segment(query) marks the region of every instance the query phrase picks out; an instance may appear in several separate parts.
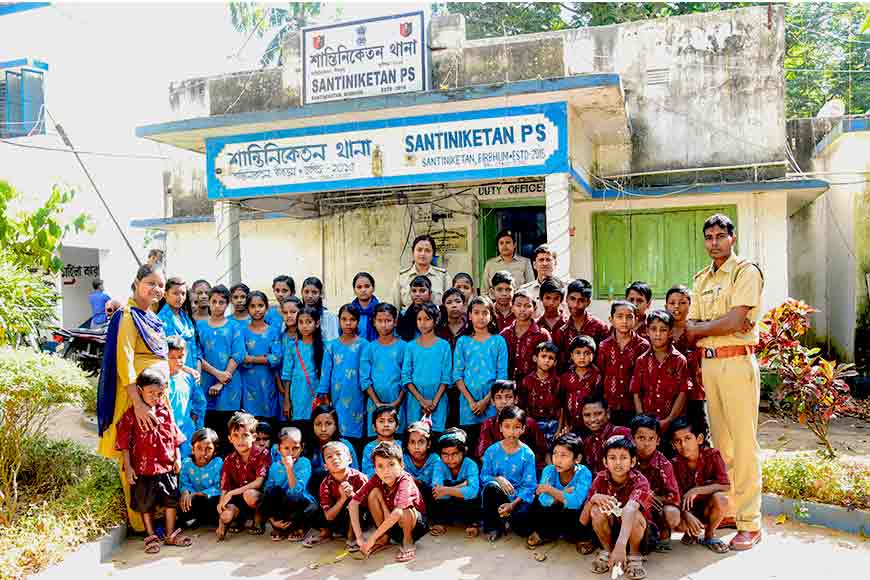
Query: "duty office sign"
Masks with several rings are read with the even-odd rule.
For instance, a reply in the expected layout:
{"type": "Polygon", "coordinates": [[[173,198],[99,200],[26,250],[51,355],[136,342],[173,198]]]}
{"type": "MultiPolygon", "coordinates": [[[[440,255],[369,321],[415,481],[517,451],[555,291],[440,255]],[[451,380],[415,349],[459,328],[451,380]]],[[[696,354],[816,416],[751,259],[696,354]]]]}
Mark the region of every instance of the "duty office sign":
{"type": "Polygon", "coordinates": [[[567,117],[566,102],[390,119],[208,139],[206,145],[210,199],[313,192],[516,177],[539,176],[567,170],[567,117]]]}
{"type": "Polygon", "coordinates": [[[423,11],[411,13],[302,29],[303,103],[308,104],[362,97],[420,91],[426,89],[426,50],[423,11]]]}

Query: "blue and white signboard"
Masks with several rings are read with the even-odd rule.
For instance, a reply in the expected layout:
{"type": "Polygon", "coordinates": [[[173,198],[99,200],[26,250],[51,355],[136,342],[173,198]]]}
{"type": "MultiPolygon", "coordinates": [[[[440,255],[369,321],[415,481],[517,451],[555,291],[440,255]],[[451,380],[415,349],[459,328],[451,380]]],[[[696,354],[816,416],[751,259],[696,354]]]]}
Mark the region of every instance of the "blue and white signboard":
{"type": "Polygon", "coordinates": [[[209,198],[224,198],[311,192],[541,175],[567,170],[567,117],[566,102],[380,120],[210,139],[206,141],[209,198]]]}
{"type": "Polygon", "coordinates": [[[421,91],[426,89],[426,49],[423,11],[412,13],[306,28],[302,32],[303,96],[303,104],[308,104],[370,96],[421,91]]]}

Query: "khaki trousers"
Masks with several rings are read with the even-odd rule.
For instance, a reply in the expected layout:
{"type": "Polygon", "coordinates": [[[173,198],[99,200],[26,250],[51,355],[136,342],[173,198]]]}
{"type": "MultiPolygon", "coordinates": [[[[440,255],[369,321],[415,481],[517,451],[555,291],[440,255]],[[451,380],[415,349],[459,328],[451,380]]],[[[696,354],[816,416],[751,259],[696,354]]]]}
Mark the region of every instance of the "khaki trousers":
{"type": "Polygon", "coordinates": [[[758,364],[754,355],[717,359],[703,359],[702,366],[703,381],[706,392],[712,444],[720,451],[726,465],[731,484],[730,499],[739,531],[758,531],[761,527],[761,507],[762,477],[760,459],[760,449],[757,438],[758,414],[760,395],[760,376],[758,364]]]}

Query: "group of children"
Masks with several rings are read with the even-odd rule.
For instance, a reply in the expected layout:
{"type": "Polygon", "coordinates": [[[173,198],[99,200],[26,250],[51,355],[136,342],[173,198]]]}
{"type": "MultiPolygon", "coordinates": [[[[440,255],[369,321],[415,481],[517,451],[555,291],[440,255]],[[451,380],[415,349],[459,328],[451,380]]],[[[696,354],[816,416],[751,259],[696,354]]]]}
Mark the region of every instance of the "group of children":
{"type": "MultiPolygon", "coordinates": [[[[267,295],[239,284],[230,289],[198,280],[189,289],[180,278],[168,279],[162,317],[169,344],[170,378],[146,370],[138,379],[144,402],[155,409],[161,429],[141,432],[132,410],[119,423],[118,449],[123,449],[133,508],[146,514],[146,552],[161,548],[149,514],[158,503],[166,507],[166,544],[190,545],[175,524],[215,524],[219,538],[248,522],[251,533],[262,534],[268,521],[273,539],[288,538],[309,547],[335,536],[346,536],[348,550],[367,556],[398,542],[398,562],[415,558],[415,543],[424,533],[444,534],[448,525],[463,525],[466,536],[497,540],[507,529],[526,537],[530,548],[565,537],[586,555],[601,547],[592,569],[601,574],[624,564],[628,578],[644,578],[643,555],[654,549],[665,550],[672,531],[683,531],[683,543],[698,543],[720,553],[729,549],[713,534],[728,512],[728,477],[719,452],[705,445],[699,353],[684,338],[690,291],[677,285],[666,294],[667,310],[648,310],[653,295],[648,285],[637,281],[626,289],[626,299],[612,302],[609,324],[586,312],[593,296],[590,283],[579,278],[566,285],[554,277],[541,281],[538,296],[514,288],[511,274],[505,270],[492,276],[491,298],[474,294],[472,277],[461,273],[435,306],[429,279],[420,275],[411,282],[412,303],[403,313],[374,297],[375,278],[362,271],[352,279],[356,298],[333,314],[323,306],[321,280],[306,277],[298,298],[292,277],[277,276],[272,287],[279,305],[270,307],[267,295]]],[[[553,251],[544,244],[535,253],[553,251]]]]}

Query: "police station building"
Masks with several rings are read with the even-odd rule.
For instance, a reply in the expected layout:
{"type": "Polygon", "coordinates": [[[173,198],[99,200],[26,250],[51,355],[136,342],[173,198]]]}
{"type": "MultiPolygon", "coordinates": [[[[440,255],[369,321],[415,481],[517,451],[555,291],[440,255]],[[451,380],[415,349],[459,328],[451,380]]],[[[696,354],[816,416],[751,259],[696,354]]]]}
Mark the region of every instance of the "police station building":
{"type": "Polygon", "coordinates": [[[283,67],[173,83],[169,95],[177,119],[138,128],[138,136],[175,147],[162,216],[142,216],[133,225],[166,231],[168,273],[266,289],[276,273],[321,276],[331,308],[352,298],[351,279],[358,270],[369,270],[377,280],[376,292],[386,298],[399,270],[411,263],[410,239],[429,232],[438,242],[437,263],[452,273],[469,272],[479,284],[486,260],[496,254],[495,232],[507,227],[517,233],[519,253],[529,256],[536,245],[547,241],[558,253],[557,274],[592,280],[597,315],[633,280],[649,281],[658,300],[675,283],[690,284],[693,274],[707,263],[700,226],[714,211],[730,215],[738,228],[738,252],[760,263],[765,273],[765,306],[783,300],[789,293],[789,217],[826,190],[825,181],[786,178],[783,54],[785,47],[782,6],[751,8],[610,26],[468,41],[461,15],[403,14],[307,29],[287,42],[283,67]]]}

